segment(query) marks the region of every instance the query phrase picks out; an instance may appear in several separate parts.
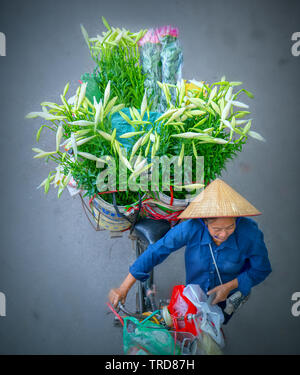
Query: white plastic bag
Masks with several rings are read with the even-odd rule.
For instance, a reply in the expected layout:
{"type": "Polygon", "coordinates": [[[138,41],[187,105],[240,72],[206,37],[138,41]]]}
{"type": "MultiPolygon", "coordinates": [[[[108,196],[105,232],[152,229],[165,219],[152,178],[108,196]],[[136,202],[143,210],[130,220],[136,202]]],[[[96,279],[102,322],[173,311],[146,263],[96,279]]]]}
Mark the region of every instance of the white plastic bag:
{"type": "MultiPolygon", "coordinates": [[[[183,291],[183,295],[187,298],[197,307],[198,313],[201,312],[202,318],[200,325],[201,330],[205,332],[211,336],[220,347],[224,347],[225,344],[223,335],[221,331],[221,326],[224,321],[224,316],[222,310],[219,306],[209,304],[207,296],[198,284],[188,284],[183,291]]],[[[198,324],[195,322],[196,328],[198,324]]]]}
{"type": "MultiPolygon", "coordinates": [[[[184,317],[188,309],[188,305],[187,303],[179,294],[173,307],[176,312],[176,316],[184,317]]],[[[185,322],[180,320],[178,320],[178,326],[179,328],[183,328],[185,326],[185,322]]]]}
{"type": "Polygon", "coordinates": [[[73,177],[72,176],[67,186],[67,188],[71,196],[74,196],[80,193],[81,192],[83,191],[77,188],[77,184],[73,177]]]}

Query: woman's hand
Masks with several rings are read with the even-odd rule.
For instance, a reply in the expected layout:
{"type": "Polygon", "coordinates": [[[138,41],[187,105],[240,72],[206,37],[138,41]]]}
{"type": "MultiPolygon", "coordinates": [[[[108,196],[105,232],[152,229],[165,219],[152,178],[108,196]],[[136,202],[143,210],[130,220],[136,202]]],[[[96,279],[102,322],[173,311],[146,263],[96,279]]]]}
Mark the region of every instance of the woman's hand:
{"type": "Polygon", "coordinates": [[[129,273],[119,288],[114,288],[110,290],[108,297],[110,302],[114,307],[115,308],[117,308],[119,302],[123,303],[124,304],[128,293],[131,287],[132,287],[136,280],[133,276],[129,273]]]}
{"type": "Polygon", "coordinates": [[[108,297],[110,302],[113,306],[115,308],[117,308],[119,302],[120,302],[125,305],[125,301],[127,296],[127,291],[126,291],[121,288],[114,288],[110,290],[109,295],[108,297]]]}
{"type": "Polygon", "coordinates": [[[238,286],[238,282],[237,278],[229,282],[218,286],[214,288],[207,292],[207,295],[212,295],[210,294],[216,293],[216,295],[213,301],[212,302],[213,305],[226,300],[227,297],[231,290],[236,289],[238,286]]]}

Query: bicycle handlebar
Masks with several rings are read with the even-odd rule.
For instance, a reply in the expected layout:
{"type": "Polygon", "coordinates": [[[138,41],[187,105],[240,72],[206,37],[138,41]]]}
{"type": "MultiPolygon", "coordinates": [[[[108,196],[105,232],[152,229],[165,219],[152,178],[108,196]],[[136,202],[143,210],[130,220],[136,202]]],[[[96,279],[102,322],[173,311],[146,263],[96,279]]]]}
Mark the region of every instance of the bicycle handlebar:
{"type": "Polygon", "coordinates": [[[126,309],[124,304],[122,304],[119,300],[118,305],[119,310],[121,310],[125,315],[138,318],[143,319],[146,317],[143,315],[138,313],[134,313],[126,309]]]}
{"type": "Polygon", "coordinates": [[[137,315],[131,312],[126,309],[124,304],[122,304],[119,300],[118,304],[118,308],[127,315],[130,316],[134,316],[137,315]]]}
{"type": "MultiPolygon", "coordinates": [[[[129,316],[136,317],[140,317],[144,318],[145,316],[141,314],[133,313],[129,311],[125,308],[124,304],[122,304],[119,300],[118,305],[119,309],[125,314],[129,316]]],[[[202,316],[202,314],[200,311],[199,313],[193,314],[188,314],[187,319],[190,320],[194,319],[194,318],[202,316]]],[[[176,317],[172,317],[179,321],[181,321],[185,319],[185,316],[180,316],[176,317]]]]}

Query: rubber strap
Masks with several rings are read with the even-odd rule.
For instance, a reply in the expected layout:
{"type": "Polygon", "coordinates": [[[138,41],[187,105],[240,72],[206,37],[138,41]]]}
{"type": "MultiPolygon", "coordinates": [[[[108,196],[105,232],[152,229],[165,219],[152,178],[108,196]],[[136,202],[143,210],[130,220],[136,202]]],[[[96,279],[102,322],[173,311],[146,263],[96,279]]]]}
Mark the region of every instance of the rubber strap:
{"type": "Polygon", "coordinates": [[[130,233],[132,233],[133,230],[135,225],[136,225],[137,221],[138,220],[141,209],[142,204],[141,197],[140,193],[138,191],[139,199],[139,205],[137,214],[133,222],[125,215],[119,211],[116,201],[116,195],[114,191],[113,196],[113,205],[117,214],[127,220],[132,226],[130,233]]]}

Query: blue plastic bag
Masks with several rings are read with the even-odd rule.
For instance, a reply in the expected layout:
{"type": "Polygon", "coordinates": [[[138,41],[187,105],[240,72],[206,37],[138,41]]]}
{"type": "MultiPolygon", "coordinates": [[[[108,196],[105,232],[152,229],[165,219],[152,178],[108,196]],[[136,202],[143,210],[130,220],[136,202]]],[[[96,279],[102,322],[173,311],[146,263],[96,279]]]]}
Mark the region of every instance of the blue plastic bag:
{"type": "MultiPolygon", "coordinates": [[[[133,138],[120,138],[121,135],[126,133],[135,131],[133,127],[118,113],[112,114],[111,122],[112,130],[116,128],[117,129],[116,134],[116,139],[124,146],[127,151],[131,149],[135,142],[133,138]]],[[[149,112],[149,120],[152,124],[145,124],[144,126],[146,131],[149,131],[153,126],[156,120],[160,117],[162,113],[156,112],[149,112]]],[[[129,108],[125,108],[121,110],[125,114],[132,120],[130,113],[129,108]]],[[[160,122],[156,124],[156,130],[159,135],[161,128],[161,124],[160,122]]],[[[143,120],[147,120],[147,114],[145,114],[143,120]]]]}

